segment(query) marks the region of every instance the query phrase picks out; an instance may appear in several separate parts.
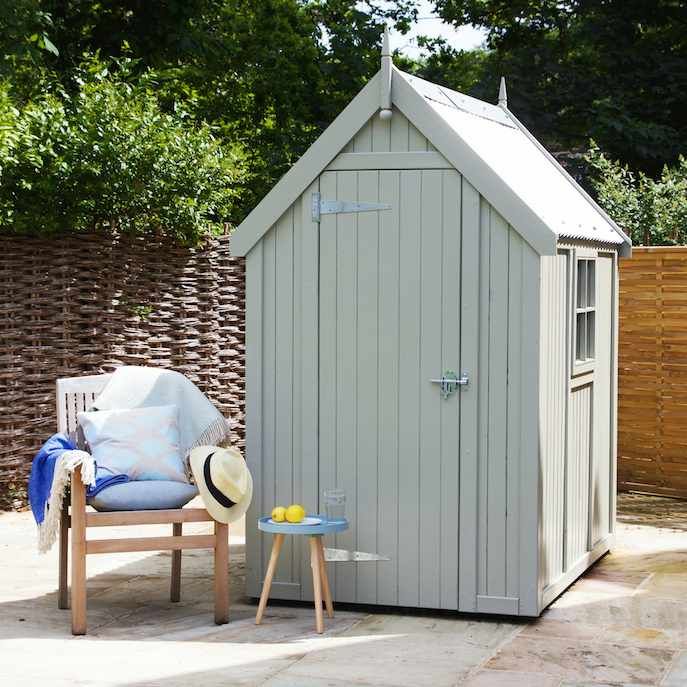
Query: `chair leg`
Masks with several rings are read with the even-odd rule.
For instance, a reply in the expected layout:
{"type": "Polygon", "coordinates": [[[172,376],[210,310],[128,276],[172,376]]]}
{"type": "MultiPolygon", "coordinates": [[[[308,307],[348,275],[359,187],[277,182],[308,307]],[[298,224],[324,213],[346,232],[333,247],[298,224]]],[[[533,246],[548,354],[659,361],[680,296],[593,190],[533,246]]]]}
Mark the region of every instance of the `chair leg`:
{"type": "Polygon", "coordinates": [[[71,529],[72,533],[71,597],[72,623],[72,635],[85,635],[87,630],[86,603],[86,527],[85,523],[86,507],[86,489],[81,477],[81,468],[77,467],[72,474],[71,489],[71,529]]]}
{"type": "MultiPolygon", "coordinates": [[[[180,602],[181,574],[181,570],[182,550],[172,550],[172,557],[171,581],[170,594],[170,600],[173,602],[180,602]]],[[[182,523],[173,523],[172,530],[173,536],[182,536],[182,523]]]]}
{"type": "Polygon", "coordinates": [[[275,573],[280,552],[285,536],[286,535],[278,533],[274,535],[272,549],[265,578],[264,581],[255,622],[256,626],[260,624],[267,604],[273,578],[275,573]]]}
{"type": "Polygon", "coordinates": [[[324,630],[322,600],[321,571],[319,557],[319,545],[317,540],[318,536],[310,536],[311,565],[312,571],[315,610],[316,620],[316,631],[321,634],[324,630]]]}
{"type": "Polygon", "coordinates": [[[229,596],[228,573],[229,557],[228,532],[228,525],[215,521],[214,575],[215,609],[215,623],[219,625],[228,623],[229,609],[229,596]]]}
{"type": "Polygon", "coordinates": [[[69,504],[65,502],[63,505],[60,521],[59,548],[58,594],[58,609],[69,609],[68,578],[68,561],[69,549],[68,545],[69,535],[69,504]]]}

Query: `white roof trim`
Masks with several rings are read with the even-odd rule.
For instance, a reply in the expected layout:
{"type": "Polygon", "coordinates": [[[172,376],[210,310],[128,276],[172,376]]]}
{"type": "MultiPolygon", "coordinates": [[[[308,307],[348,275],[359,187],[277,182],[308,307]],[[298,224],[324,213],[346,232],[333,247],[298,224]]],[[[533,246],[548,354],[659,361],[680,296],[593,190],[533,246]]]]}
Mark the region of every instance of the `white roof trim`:
{"type": "MultiPolygon", "coordinates": [[[[516,125],[527,137],[547,158],[554,166],[572,185],[582,196],[612,227],[622,239],[620,254],[623,257],[630,257],[632,249],[632,242],[630,238],[610,216],[606,212],[563,167],[553,155],[544,147],[505,105],[502,107],[509,117],[516,125]]],[[[561,239],[568,238],[568,234],[560,234],[561,239]]],[[[570,238],[575,238],[571,233],[570,238]]]]}
{"type": "MultiPolygon", "coordinates": [[[[441,116],[427,100],[420,84],[409,83],[415,78],[407,76],[392,66],[392,102],[434,146],[485,198],[530,245],[539,254],[554,255],[559,235],[471,145],[454,127],[441,116]]],[[[246,255],[295,200],[327,167],[361,128],[379,110],[381,73],[378,72],[316,141],[281,179],[238,227],[232,237],[232,253],[239,256],[246,255]]],[[[547,158],[568,181],[614,229],[622,240],[621,255],[630,255],[631,241],[611,219],[507,109],[476,101],[482,108],[475,113],[511,128],[519,129],[547,158]]],[[[449,99],[445,89],[440,89],[441,94],[452,106],[472,111],[477,105],[463,95],[459,105],[449,99]]]]}
{"type": "Polygon", "coordinates": [[[379,108],[380,75],[379,71],[338,116],[334,121],[249,214],[233,233],[231,241],[231,248],[233,255],[245,256],[286,210],[341,151],[350,140],[379,108]]]}
{"type": "Polygon", "coordinates": [[[392,94],[394,103],[419,131],[429,139],[437,150],[453,164],[484,197],[532,247],[539,254],[554,255],[556,250],[557,235],[542,218],[537,215],[465,141],[449,124],[426,103],[425,99],[402,75],[398,70],[394,69],[392,88],[392,94]]]}

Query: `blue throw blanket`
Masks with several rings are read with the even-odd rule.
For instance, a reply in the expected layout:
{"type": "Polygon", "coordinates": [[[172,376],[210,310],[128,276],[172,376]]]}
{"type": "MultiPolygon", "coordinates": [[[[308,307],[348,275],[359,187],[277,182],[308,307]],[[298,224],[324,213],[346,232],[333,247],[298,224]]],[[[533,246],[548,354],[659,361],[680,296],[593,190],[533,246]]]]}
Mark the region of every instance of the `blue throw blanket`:
{"type": "MultiPolygon", "coordinates": [[[[46,506],[50,497],[55,469],[58,459],[66,452],[77,449],[65,434],[54,434],[43,445],[33,460],[28,489],[29,500],[34,517],[38,526],[45,520],[46,506]]],[[[130,481],[128,476],[123,474],[112,474],[106,471],[96,470],[96,479],[95,484],[88,487],[86,496],[91,497],[111,485],[130,481]]]]}

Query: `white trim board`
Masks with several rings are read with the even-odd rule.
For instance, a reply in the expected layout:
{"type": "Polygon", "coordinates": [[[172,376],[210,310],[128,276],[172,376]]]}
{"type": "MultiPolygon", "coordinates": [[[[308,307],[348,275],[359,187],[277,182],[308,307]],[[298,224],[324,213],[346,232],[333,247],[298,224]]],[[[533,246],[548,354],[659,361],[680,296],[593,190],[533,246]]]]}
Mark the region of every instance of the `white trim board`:
{"type": "Polygon", "coordinates": [[[344,153],[340,154],[327,166],[325,171],[364,170],[425,169],[453,169],[453,165],[437,152],[409,151],[411,152],[402,152],[344,153]]]}
{"type": "Polygon", "coordinates": [[[231,249],[234,256],[245,256],[287,209],[338,154],[371,116],[379,109],[379,87],[380,76],[378,72],[332,123],[251,212],[232,235],[231,249]]]}
{"type": "MultiPolygon", "coordinates": [[[[391,103],[435,146],[436,151],[400,153],[341,153],[347,144],[379,109],[380,71],[376,74],[317,140],[279,181],[238,227],[232,236],[232,253],[237,256],[246,255],[313,180],[326,170],[363,169],[456,168],[539,255],[555,255],[559,235],[483,158],[427,101],[422,93],[396,68],[392,67],[391,103]]],[[[609,219],[599,207],[574,181],[508,110],[502,116],[507,117],[555,164],[552,173],[562,173],[604,219],[609,219]]],[[[615,224],[610,222],[625,242],[620,249],[623,254],[630,250],[629,240],[615,224]]]]}

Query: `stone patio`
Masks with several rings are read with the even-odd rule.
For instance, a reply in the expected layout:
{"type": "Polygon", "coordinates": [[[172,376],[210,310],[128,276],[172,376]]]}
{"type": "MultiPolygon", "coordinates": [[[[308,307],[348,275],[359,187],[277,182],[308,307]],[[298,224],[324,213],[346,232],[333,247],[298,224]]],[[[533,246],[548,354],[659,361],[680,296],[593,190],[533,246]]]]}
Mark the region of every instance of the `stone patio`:
{"type": "MultiPolygon", "coordinates": [[[[242,532],[234,531],[231,542],[231,623],[218,627],[212,624],[212,588],[210,551],[184,551],[181,604],[168,602],[170,555],[148,553],[93,556],[89,558],[89,635],[76,639],[69,634],[69,612],[56,609],[56,548],[46,557],[35,553],[34,523],[29,513],[0,514],[0,685],[22,687],[31,685],[107,687],[209,687],[213,685],[285,687],[364,685],[394,686],[545,687],[598,685],[658,685],[676,687],[687,686],[687,502],[625,494],[620,497],[617,547],[565,593],[537,621],[511,621],[436,613],[391,614],[339,609],[322,636],[314,633],[312,606],[269,606],[263,626],[254,626],[255,606],[243,597],[244,564],[242,532]]],[[[187,529],[203,532],[204,524],[187,529]]],[[[162,528],[150,527],[151,535],[162,528]]]]}

